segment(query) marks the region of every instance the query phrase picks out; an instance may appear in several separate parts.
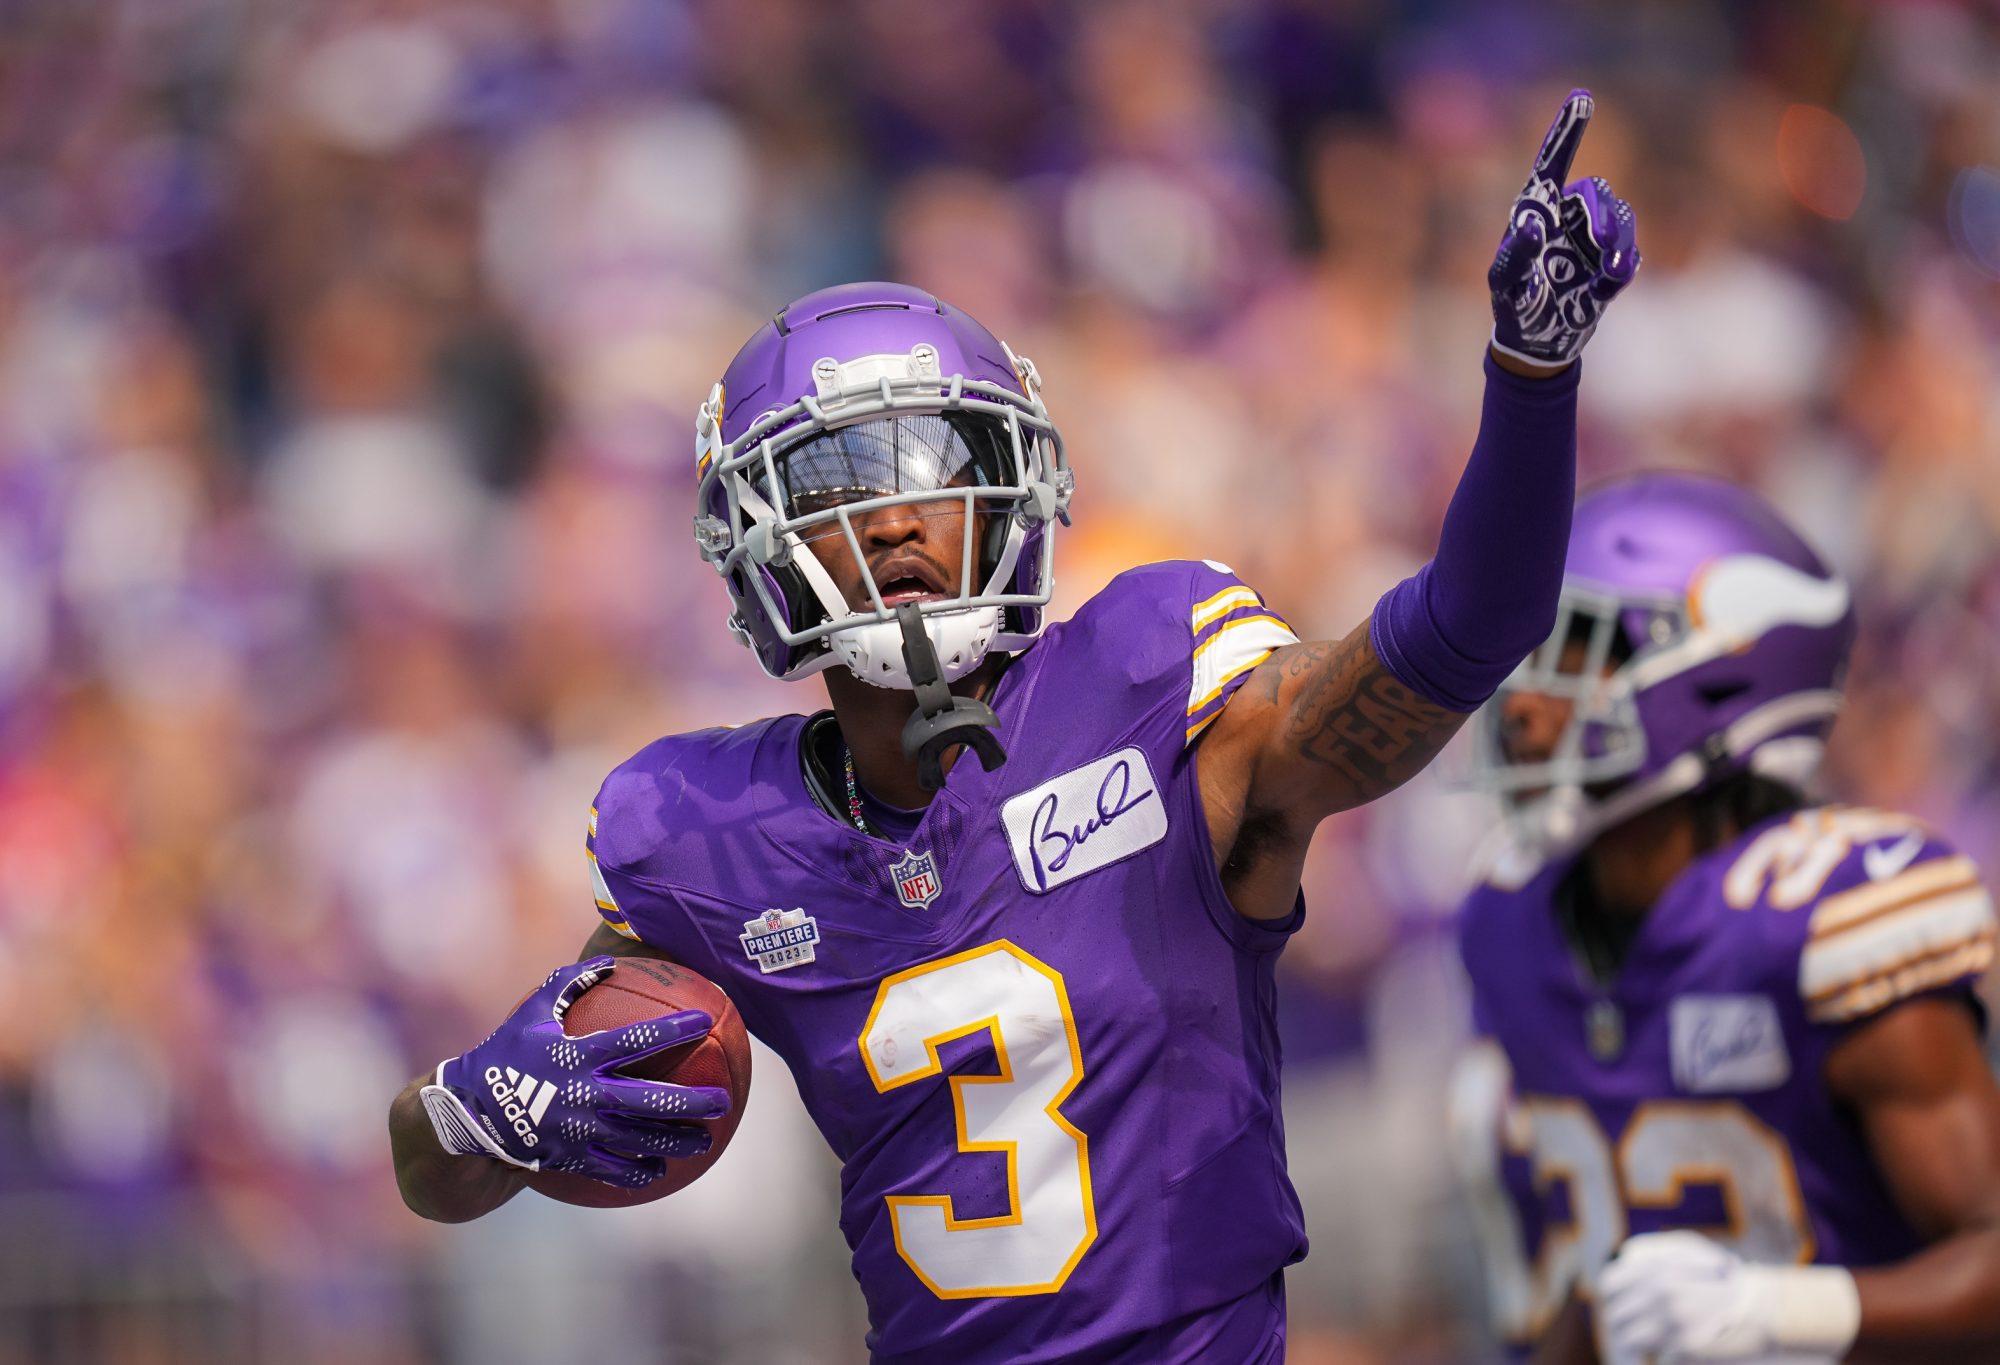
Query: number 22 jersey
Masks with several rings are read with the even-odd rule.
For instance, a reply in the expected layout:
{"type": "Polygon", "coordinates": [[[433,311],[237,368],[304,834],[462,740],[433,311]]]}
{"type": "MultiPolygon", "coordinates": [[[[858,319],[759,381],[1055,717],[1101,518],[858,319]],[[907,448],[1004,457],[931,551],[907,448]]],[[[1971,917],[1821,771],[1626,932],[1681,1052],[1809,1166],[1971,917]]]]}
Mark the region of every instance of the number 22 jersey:
{"type": "Polygon", "coordinates": [[[1010,664],[991,695],[1008,761],[990,773],[962,754],[907,841],[866,836],[813,799],[801,762],[803,715],[658,740],[612,773],[599,793],[588,846],[605,921],[710,977],[731,996],[751,1030],[786,1060],[813,1119],[842,1162],[842,1219],[879,1359],[1265,1361],[1283,1350],[1279,1269],[1305,1254],[1301,1213],[1285,1172],[1274,1015],[1274,955],[1303,913],[1266,927],[1236,914],[1218,877],[1195,778],[1194,741],[1257,662],[1296,638],[1249,587],[1210,562],[1172,562],[1127,572],[1010,664]]]}
{"type": "Polygon", "coordinates": [[[1461,1165],[1471,1176],[1496,1312],[1504,1335],[1522,1346],[1543,1332],[1579,1278],[1589,1279],[1627,1236],[1687,1226],[1709,1233],[1753,1261],[1868,1266],[1904,1259],[1921,1245],[1876,1168],[1860,1130],[1839,1107],[1821,1077],[1828,1053],[1856,1028],[1902,1001],[1932,993],[1968,999],[1995,952],[1995,911],[1974,867],[1908,817],[1868,808],[1818,807],[1767,822],[1696,862],[1669,886],[1641,925],[1614,980],[1595,984],[1560,927],[1567,862],[1480,887],[1463,908],[1460,942],[1473,986],[1475,1024],[1492,1044],[1462,1065],[1453,1088],[1453,1127],[1461,1165]]]}

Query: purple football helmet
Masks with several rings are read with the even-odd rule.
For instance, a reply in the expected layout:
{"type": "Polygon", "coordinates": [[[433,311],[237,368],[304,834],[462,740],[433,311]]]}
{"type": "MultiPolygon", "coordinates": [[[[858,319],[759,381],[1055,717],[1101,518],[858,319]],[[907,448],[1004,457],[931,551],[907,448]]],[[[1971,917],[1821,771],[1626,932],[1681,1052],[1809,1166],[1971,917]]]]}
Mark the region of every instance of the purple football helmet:
{"type": "Polygon", "coordinates": [[[1588,494],[1576,506],[1557,625],[1548,642],[1523,663],[1480,714],[1475,761],[1476,784],[1512,797],[1516,829],[1523,843],[1547,855],[1575,848],[1634,814],[1743,770],[1803,789],[1816,769],[1837,710],[1856,623],[1849,589],[1775,512],[1755,495],[1721,480],[1678,473],[1648,473],[1607,484],[1588,494]],[[1523,692],[1569,700],[1572,709],[1552,752],[1517,761],[1506,743],[1507,698],[1523,692]]]}
{"type": "Polygon", "coordinates": [[[730,626],[773,678],[798,679],[839,663],[879,686],[910,688],[894,606],[915,599],[947,682],[970,672],[990,650],[1018,651],[1040,635],[1052,586],[1053,522],[1066,522],[1073,484],[1059,435],[1042,406],[1037,371],[971,318],[918,288],[872,281],[820,290],[790,304],[743,346],[701,408],[697,422],[698,505],[693,529],[701,552],[723,579],[734,605],[730,626]],[[884,592],[871,570],[853,519],[893,506],[916,516],[963,515],[966,529],[958,592],[884,592]],[[869,600],[856,607],[848,602],[808,543],[833,536],[845,540],[869,600]]]}

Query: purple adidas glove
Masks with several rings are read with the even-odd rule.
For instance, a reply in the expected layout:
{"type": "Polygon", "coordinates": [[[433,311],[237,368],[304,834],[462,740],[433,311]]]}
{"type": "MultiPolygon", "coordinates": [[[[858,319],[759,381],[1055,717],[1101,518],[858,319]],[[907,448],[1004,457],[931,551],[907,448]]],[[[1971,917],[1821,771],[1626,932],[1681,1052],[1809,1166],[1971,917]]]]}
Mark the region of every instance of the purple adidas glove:
{"type": "Polygon", "coordinates": [[[1589,90],[1573,89],[1549,129],[1524,188],[1512,207],[1505,233],[1489,273],[1495,322],[1492,343],[1497,351],[1537,365],[1562,365],[1574,360],[1592,335],[1606,305],[1633,277],[1640,265],[1633,212],[1600,177],[1564,184],[1595,105],[1589,90]]]}
{"type": "Polygon", "coordinates": [[[571,1003],[615,969],[615,959],[603,956],[558,968],[489,1038],[463,1055],[443,1062],[420,1095],[442,1146],[455,1154],[489,1156],[528,1170],[576,1173],[620,1187],[637,1188],[664,1174],[664,1159],[698,1156],[709,1149],[710,1134],[691,1120],[720,1118],[730,1110],[728,1091],[711,1087],[687,1087],[614,1075],[617,1068],[706,1035],[713,1025],[708,1013],[690,1010],[587,1035],[567,1037],[560,1021],[571,1003]]]}

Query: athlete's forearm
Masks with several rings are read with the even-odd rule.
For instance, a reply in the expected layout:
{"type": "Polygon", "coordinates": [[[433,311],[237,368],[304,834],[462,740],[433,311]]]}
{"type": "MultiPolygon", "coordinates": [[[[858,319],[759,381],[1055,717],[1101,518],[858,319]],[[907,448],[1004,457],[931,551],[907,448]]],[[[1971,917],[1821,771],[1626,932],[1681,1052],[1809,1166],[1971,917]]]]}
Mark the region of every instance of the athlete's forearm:
{"type": "MultiPolygon", "coordinates": [[[[389,1118],[392,1153],[398,1187],[408,1208],[432,1222],[457,1223],[478,1219],[512,1198],[526,1183],[523,1170],[487,1156],[453,1154],[441,1145],[421,1098],[421,1090],[434,1079],[429,1073],[413,1079],[392,1103],[389,1118]]],[[[607,925],[599,924],[586,942],[578,961],[601,955],[667,957],[656,949],[618,934],[607,925]]]]}
{"type": "Polygon", "coordinates": [[[1278,713],[1277,741],[1260,737],[1246,805],[1285,813],[1306,834],[1326,815],[1374,800],[1408,780],[1437,754],[1464,720],[1553,628],[1574,493],[1576,368],[1533,379],[1504,371],[1488,356],[1486,401],[1479,436],[1446,516],[1437,554],[1425,568],[1386,593],[1368,621],[1341,640],[1289,646],[1272,654],[1246,688],[1245,712],[1261,695],[1278,713]]]}
{"type": "Polygon", "coordinates": [[[1960,1231],[1893,1265],[1853,1272],[1861,1307],[1861,1321],[1853,1360],[1871,1365],[1913,1365],[1917,1362],[2000,1358],[2000,1226],[1980,1226],[1960,1231]]]}
{"type": "Polygon", "coordinates": [[[1465,712],[1474,711],[1551,631],[1556,612],[1574,498],[1577,360],[1609,302],[1631,282],[1640,264],[1634,214],[1602,179],[1567,180],[1595,103],[1587,90],[1573,89],[1546,134],[1488,273],[1495,328],[1485,358],[1487,382],[1478,438],[1445,519],[1437,553],[1430,565],[1383,597],[1372,618],[1375,650],[1396,678],[1434,704],[1465,712]]]}
{"type": "Polygon", "coordinates": [[[1312,820],[1376,799],[1414,776],[1435,756],[1466,719],[1464,713],[1444,708],[1419,695],[1383,664],[1364,624],[1341,641],[1300,644],[1280,650],[1263,667],[1283,716],[1280,744],[1297,790],[1283,790],[1282,809],[1307,811],[1312,820]]]}
{"type": "Polygon", "coordinates": [[[488,1157],[454,1155],[441,1146],[419,1095],[432,1078],[427,1074],[414,1079],[394,1100],[388,1117],[397,1185],[407,1206],[421,1217],[442,1223],[459,1223],[477,1219],[508,1201],[524,1186],[523,1171],[488,1157]]]}
{"type": "Polygon", "coordinates": [[[1540,379],[1507,372],[1489,356],[1480,431],[1444,520],[1436,555],[1423,569],[1385,594],[1372,614],[1371,629],[1375,651],[1398,680],[1433,704],[1464,712],[1475,710],[1526,655],[1548,637],[1555,620],[1575,491],[1577,365],[1540,379]]]}

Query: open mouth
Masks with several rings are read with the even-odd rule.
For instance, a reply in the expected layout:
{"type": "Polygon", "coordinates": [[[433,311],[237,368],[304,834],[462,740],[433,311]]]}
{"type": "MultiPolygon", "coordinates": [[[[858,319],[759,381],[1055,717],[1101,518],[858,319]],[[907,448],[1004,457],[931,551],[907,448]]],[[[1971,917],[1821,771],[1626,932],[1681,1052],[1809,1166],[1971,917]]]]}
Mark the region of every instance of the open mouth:
{"type": "Polygon", "coordinates": [[[905,575],[879,585],[882,599],[885,605],[892,608],[907,602],[937,600],[948,596],[917,577],[905,575]]]}
{"type": "Polygon", "coordinates": [[[906,560],[900,563],[885,565],[873,572],[884,605],[893,608],[908,602],[936,600],[949,596],[936,570],[927,564],[906,560]]]}

